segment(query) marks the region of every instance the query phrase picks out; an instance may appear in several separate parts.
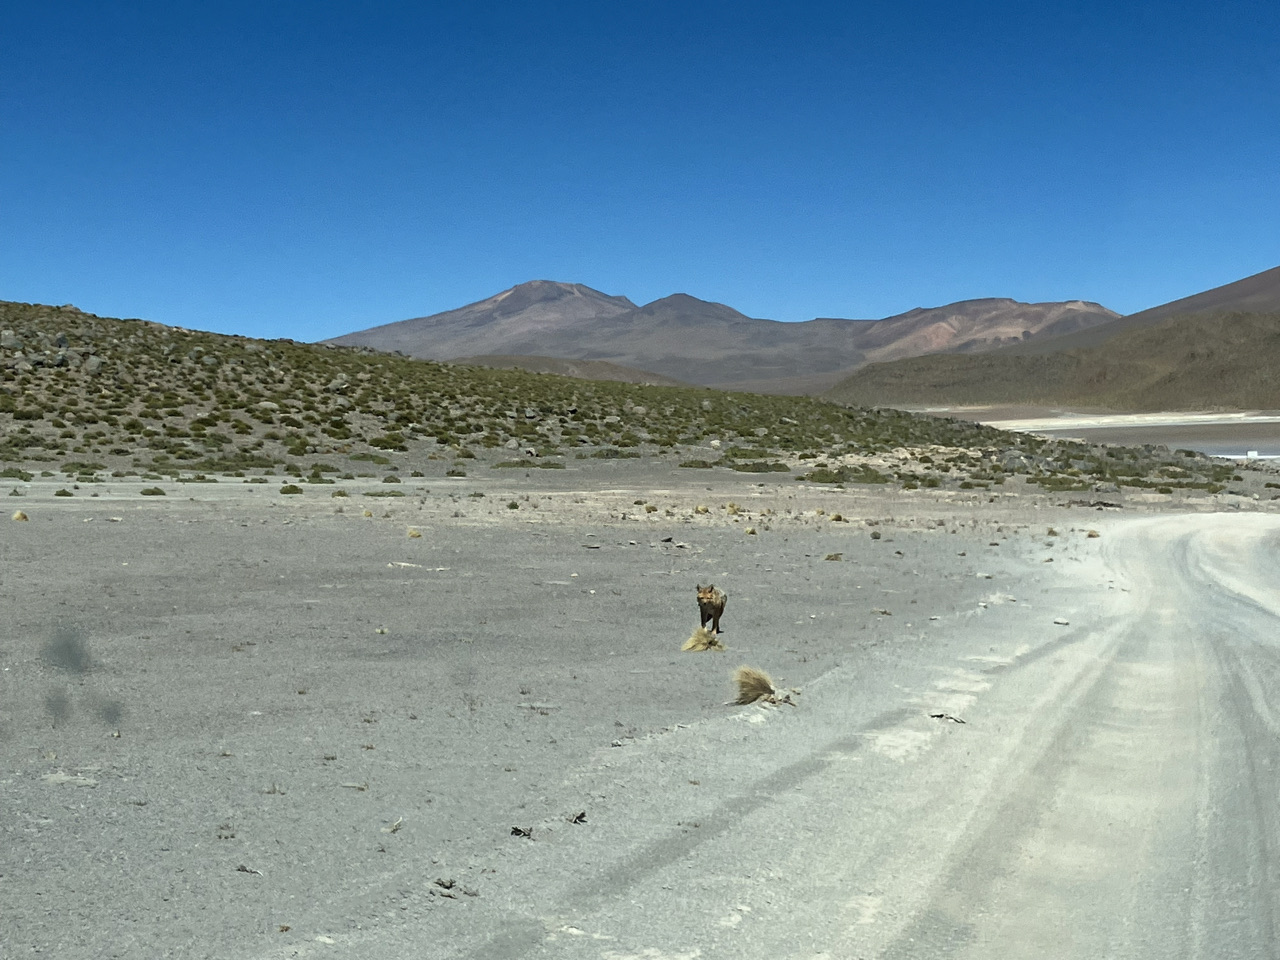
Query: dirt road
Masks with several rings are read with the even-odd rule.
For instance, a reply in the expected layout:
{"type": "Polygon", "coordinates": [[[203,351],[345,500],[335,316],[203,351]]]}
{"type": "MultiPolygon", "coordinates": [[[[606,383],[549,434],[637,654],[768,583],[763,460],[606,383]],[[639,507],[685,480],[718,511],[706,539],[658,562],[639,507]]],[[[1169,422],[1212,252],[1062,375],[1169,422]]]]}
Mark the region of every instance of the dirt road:
{"type": "Polygon", "coordinates": [[[466,956],[680,957],[1273,957],[1277,951],[1280,741],[1274,714],[1280,707],[1280,656],[1276,644],[1280,596],[1272,584],[1279,526],[1268,518],[1213,516],[1148,519],[1113,527],[1094,591],[1079,579],[1068,622],[1050,639],[1042,619],[1023,622],[1023,640],[992,655],[952,646],[950,660],[936,660],[932,683],[904,664],[895,678],[902,702],[869,719],[854,718],[838,691],[847,679],[831,675],[807,694],[805,714],[775,720],[790,725],[791,751],[761,750],[759,776],[747,778],[688,837],[659,837],[631,856],[589,875],[564,900],[564,924],[516,922],[466,956]]]}

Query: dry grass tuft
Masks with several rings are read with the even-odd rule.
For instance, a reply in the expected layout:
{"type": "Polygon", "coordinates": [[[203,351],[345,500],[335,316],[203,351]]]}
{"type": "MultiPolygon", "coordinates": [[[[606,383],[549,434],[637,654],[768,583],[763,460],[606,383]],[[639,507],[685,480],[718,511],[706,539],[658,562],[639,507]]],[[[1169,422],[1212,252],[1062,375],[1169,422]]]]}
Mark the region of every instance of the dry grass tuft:
{"type": "Polygon", "coordinates": [[[681,649],[687,652],[700,652],[710,650],[715,650],[723,652],[726,648],[720,641],[717,635],[704,627],[698,627],[684,643],[681,649]]]}
{"type": "Polygon", "coordinates": [[[733,674],[733,679],[738,689],[738,696],[733,702],[737,704],[750,704],[762,698],[774,697],[776,691],[769,676],[760,669],[743,665],[739,667],[733,674]]]}
{"type": "Polygon", "coordinates": [[[410,538],[422,538],[422,533],[418,528],[414,527],[408,528],[407,537],[410,538]]]}
{"type": "Polygon", "coordinates": [[[14,521],[28,521],[29,519],[28,515],[23,510],[16,510],[12,515],[11,519],[14,521]]]}

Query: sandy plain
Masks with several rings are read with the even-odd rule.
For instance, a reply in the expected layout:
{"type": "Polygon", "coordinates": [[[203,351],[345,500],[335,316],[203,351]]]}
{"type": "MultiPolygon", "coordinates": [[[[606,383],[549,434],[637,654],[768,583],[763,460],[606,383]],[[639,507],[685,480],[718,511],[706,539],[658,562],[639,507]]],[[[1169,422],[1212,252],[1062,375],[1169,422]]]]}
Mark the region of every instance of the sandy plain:
{"type": "Polygon", "coordinates": [[[1269,499],[1116,495],[1104,502],[1024,492],[841,489],[733,474],[607,463],[577,469],[403,484],[403,497],[332,496],[325,486],[282,497],[274,485],[193,484],[158,498],[139,495],[146,483],[114,481],[55,498],[55,483],[34,481],[7,503],[30,518],[0,526],[0,905],[0,955],[82,957],[566,957],[623,958],[899,956],[955,846],[991,813],[983,799],[1029,737],[1038,704],[1070,687],[1097,655],[1097,627],[1126,586],[1104,554],[1111,537],[1140,518],[1229,514],[1268,520],[1269,499]],[[697,620],[694,586],[712,581],[728,593],[723,653],[680,653],[697,620]],[[732,705],[731,670],[742,663],[766,669],[796,705],[732,705]]]}

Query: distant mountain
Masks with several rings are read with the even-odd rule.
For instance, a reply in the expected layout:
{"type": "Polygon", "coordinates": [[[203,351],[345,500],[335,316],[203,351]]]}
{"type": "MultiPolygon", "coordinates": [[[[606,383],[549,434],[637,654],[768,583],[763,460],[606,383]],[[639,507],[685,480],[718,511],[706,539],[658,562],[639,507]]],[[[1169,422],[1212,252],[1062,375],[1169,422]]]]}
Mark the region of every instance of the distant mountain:
{"type": "Polygon", "coordinates": [[[1090,329],[1114,321],[1120,315],[1096,303],[1084,301],[1074,301],[1028,304],[1009,299],[992,298],[963,301],[942,307],[926,309],[919,308],[873,323],[859,340],[867,362],[880,362],[911,356],[943,352],[977,353],[1016,343],[1046,341],[1072,332],[1090,329]]]}
{"type": "Polygon", "coordinates": [[[1013,404],[1075,405],[1130,410],[1190,410],[1211,408],[1280,409],[1280,382],[1274,375],[1280,364],[1280,267],[1248,278],[1040,344],[1024,344],[978,355],[923,356],[867,366],[847,377],[824,395],[830,399],[863,405],[910,406],[1013,404]]]}
{"type": "Polygon", "coordinates": [[[396,351],[424,359],[449,360],[462,356],[485,354],[562,354],[544,349],[545,344],[589,332],[596,321],[636,310],[636,305],[625,297],[609,296],[584,285],[532,280],[486,299],[445,313],[395,322],[334,338],[325,342],[346,346],[365,346],[389,352],[396,351]]]}
{"type": "Polygon", "coordinates": [[[533,281],[457,310],[380,326],[334,338],[331,343],[400,352],[425,359],[483,361],[484,356],[532,356],[578,361],[600,361],[696,384],[779,393],[811,393],[827,389],[844,373],[869,361],[940,351],[980,352],[1010,343],[1057,335],[1113,320],[1119,315],[1088,301],[1028,305],[1007,299],[976,300],[910,312],[878,321],[823,318],[793,324],[752,318],[728,306],[679,293],[638,307],[625,297],[610,296],[579,284],[533,281]]]}
{"type": "Polygon", "coordinates": [[[1028,344],[1009,352],[1031,354],[1092,347],[1124,332],[1154,325],[1176,316],[1203,316],[1226,313],[1280,313],[1280,266],[1237,281],[1119,318],[1111,323],[1089,328],[1052,342],[1044,341],[1028,344]]]}

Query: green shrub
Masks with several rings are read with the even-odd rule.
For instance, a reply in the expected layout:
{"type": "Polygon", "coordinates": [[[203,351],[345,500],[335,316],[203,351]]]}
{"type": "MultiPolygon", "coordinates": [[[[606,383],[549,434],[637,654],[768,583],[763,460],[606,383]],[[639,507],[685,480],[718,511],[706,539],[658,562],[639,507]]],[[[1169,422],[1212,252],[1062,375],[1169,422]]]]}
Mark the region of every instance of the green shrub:
{"type": "Polygon", "coordinates": [[[140,491],[140,495],[145,496],[165,496],[165,492],[162,488],[156,487],[150,487],[148,488],[144,488],[140,491]]]}
{"type": "Polygon", "coordinates": [[[808,473],[801,475],[798,479],[816,483],[862,483],[871,484],[886,483],[891,479],[887,475],[867,465],[860,465],[856,467],[843,466],[833,469],[829,467],[819,467],[808,473]]]}
{"type": "Polygon", "coordinates": [[[786,464],[779,462],[757,461],[749,462],[732,462],[724,464],[734,470],[741,472],[761,473],[774,472],[790,472],[790,468],[786,464]]]}
{"type": "Polygon", "coordinates": [[[293,495],[302,494],[303,492],[302,488],[294,484],[285,484],[280,489],[280,494],[285,495],[293,495]]]}
{"type": "Polygon", "coordinates": [[[99,471],[103,471],[107,469],[106,465],[98,462],[72,461],[64,462],[60,470],[65,474],[92,474],[99,471]]]}
{"type": "Polygon", "coordinates": [[[64,488],[58,489],[60,490],[55,491],[54,496],[63,497],[71,497],[75,495],[72,492],[64,488]]]}

